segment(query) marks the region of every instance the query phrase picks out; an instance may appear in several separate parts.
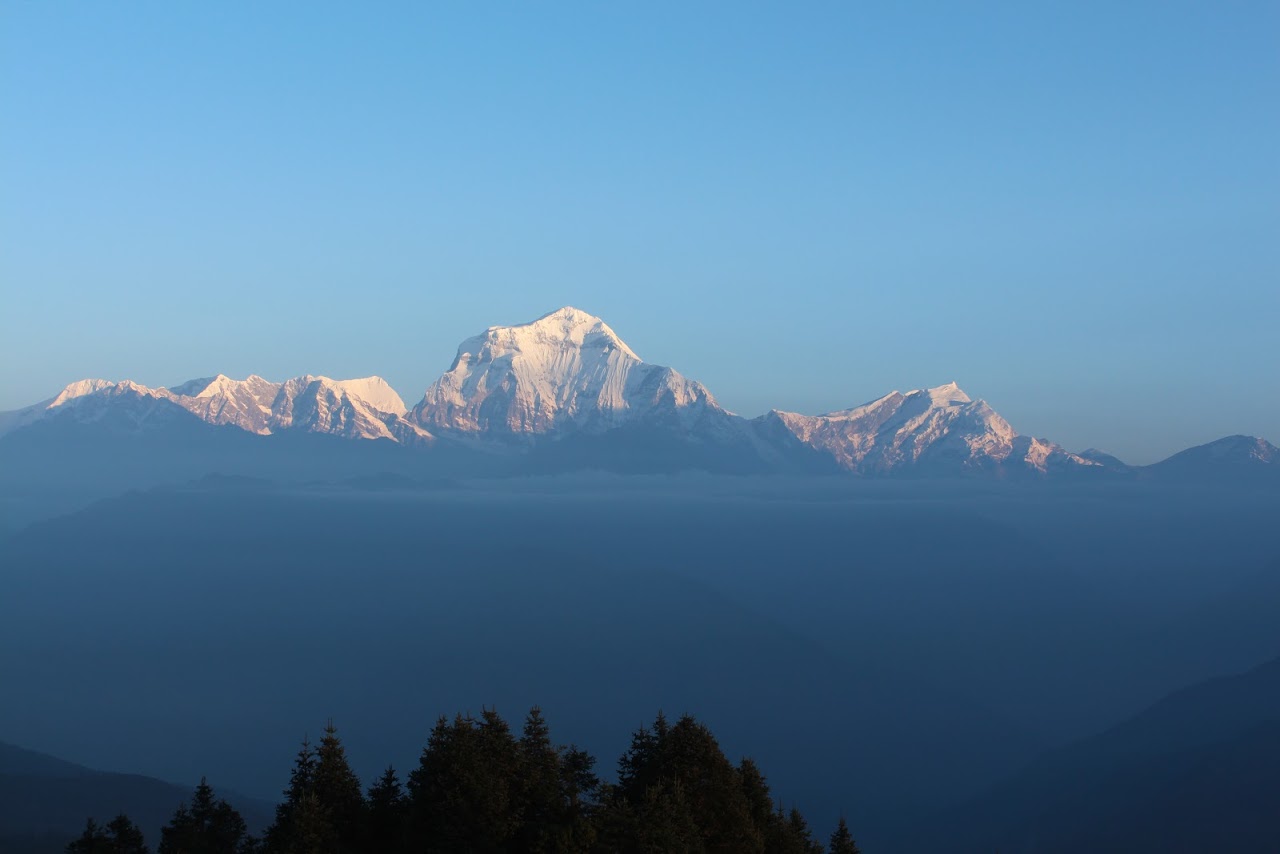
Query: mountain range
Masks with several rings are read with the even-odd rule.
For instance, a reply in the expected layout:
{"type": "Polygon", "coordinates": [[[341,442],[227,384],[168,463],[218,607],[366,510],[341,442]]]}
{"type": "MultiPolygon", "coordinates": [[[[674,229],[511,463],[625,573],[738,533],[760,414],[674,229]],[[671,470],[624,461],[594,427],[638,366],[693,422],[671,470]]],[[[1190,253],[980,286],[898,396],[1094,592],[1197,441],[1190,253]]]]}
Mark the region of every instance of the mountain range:
{"type": "Polygon", "coordinates": [[[70,422],[141,436],[200,424],[235,428],[253,434],[311,433],[424,448],[541,459],[552,470],[590,467],[631,470],[697,468],[743,471],[840,472],[865,476],[974,474],[1007,477],[1151,475],[1275,477],[1280,470],[1280,452],[1262,438],[1235,436],[1182,452],[1159,464],[1138,469],[1095,449],[1075,454],[1052,442],[1020,434],[984,401],[971,399],[956,383],[888,395],[846,410],[816,416],[775,410],[750,420],[724,409],[705,386],[668,367],[645,362],[600,318],[566,306],[525,325],[492,327],[462,343],[451,366],[411,409],[381,377],[343,380],[307,375],[275,383],[255,375],[239,381],[222,375],[156,389],[133,382],[86,379],[71,384],[46,401],[0,415],[0,438],[70,422]]]}

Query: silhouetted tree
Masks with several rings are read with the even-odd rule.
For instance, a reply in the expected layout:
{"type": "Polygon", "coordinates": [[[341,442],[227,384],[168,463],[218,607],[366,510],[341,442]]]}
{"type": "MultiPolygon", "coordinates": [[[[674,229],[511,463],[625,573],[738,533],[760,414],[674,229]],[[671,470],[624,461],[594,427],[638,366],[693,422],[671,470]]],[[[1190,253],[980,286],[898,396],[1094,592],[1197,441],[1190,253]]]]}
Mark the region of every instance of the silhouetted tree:
{"type": "MultiPolygon", "coordinates": [[[[659,739],[658,733],[643,725],[632,734],[630,746],[618,760],[618,790],[622,796],[633,803],[641,799],[646,788],[656,781],[656,755],[659,739]]],[[[660,711],[655,725],[655,730],[660,726],[664,733],[667,728],[664,714],[660,711]]]]}
{"type": "Polygon", "coordinates": [[[573,746],[563,749],[560,766],[561,790],[564,811],[561,835],[561,851],[575,851],[588,850],[596,837],[595,814],[598,807],[597,799],[600,788],[600,780],[594,772],[595,758],[585,751],[573,746]]]}
{"type": "Polygon", "coordinates": [[[92,818],[87,821],[86,828],[82,835],[67,846],[66,850],[67,854],[149,854],[149,850],[140,831],[126,815],[120,814],[104,827],[100,827],[92,818]]]}
{"type": "Polygon", "coordinates": [[[403,849],[407,802],[394,768],[388,767],[385,773],[368,791],[367,800],[368,807],[365,838],[367,850],[393,854],[403,849]]]}
{"type": "Polygon", "coordinates": [[[612,845],[621,845],[626,850],[644,850],[644,845],[661,844],[649,835],[652,830],[669,843],[686,849],[719,852],[764,852],[768,829],[775,826],[763,777],[751,762],[738,769],[728,761],[708,728],[686,715],[672,725],[660,714],[651,728],[643,727],[633,733],[630,747],[619,760],[619,783],[609,790],[601,820],[601,832],[612,845]],[[697,829],[697,844],[684,837],[688,821],[697,829]]]}
{"type": "Polygon", "coordinates": [[[850,832],[845,819],[841,816],[836,829],[831,836],[828,848],[829,854],[860,854],[860,850],[856,844],[850,832]]]}
{"type": "Polygon", "coordinates": [[[107,833],[113,845],[115,854],[149,854],[149,850],[145,843],[144,836],[140,829],[124,814],[119,814],[107,826],[107,833]]]}
{"type": "Polygon", "coordinates": [[[762,839],[766,839],[769,830],[776,820],[767,781],[753,760],[745,757],[739,764],[738,775],[746,803],[748,816],[762,839]]]}
{"type": "Polygon", "coordinates": [[[516,850],[546,854],[550,852],[575,852],[588,850],[594,834],[590,814],[599,783],[593,772],[594,758],[576,748],[557,748],[551,741],[548,726],[539,708],[535,707],[528,714],[517,746],[518,756],[517,812],[519,822],[514,841],[516,850]]]}
{"type": "Polygon", "coordinates": [[[256,847],[254,840],[249,836],[245,822],[238,812],[224,800],[217,798],[203,777],[194,794],[191,803],[180,805],[170,822],[161,831],[161,840],[158,850],[159,854],[246,854],[256,847]]]}
{"type": "Polygon", "coordinates": [[[788,818],[788,825],[795,840],[806,854],[823,854],[823,846],[814,839],[807,822],[799,810],[794,807],[790,810],[788,818]]]}
{"type": "Polygon", "coordinates": [[[492,851],[502,849],[514,836],[519,826],[517,780],[519,761],[517,744],[506,723],[492,710],[484,710],[480,718],[457,716],[451,724],[443,717],[437,723],[420,758],[419,766],[409,776],[410,815],[408,847],[415,852],[429,846],[447,851],[460,850],[492,851]]]}
{"type": "MultiPolygon", "coordinates": [[[[618,762],[618,783],[603,786],[594,772],[595,758],[576,747],[556,747],[540,708],[530,709],[518,740],[496,711],[438,720],[404,791],[392,767],[364,794],[331,722],[316,748],[304,739],[262,851],[272,854],[404,854],[529,852],[533,854],[722,854],[823,854],[800,811],[774,808],[765,776],[750,758],[733,767],[708,728],[686,714],[672,725],[660,712],[652,725],[638,728],[618,762]]],[[[158,854],[251,854],[258,849],[241,816],[202,779],[189,803],[182,803],[162,831],[158,854]]],[[[123,814],[104,827],[89,819],[82,835],[67,846],[67,854],[148,854],[141,831],[123,814]]],[[[831,854],[856,854],[858,849],[843,818],[831,838],[831,854]]]]}
{"type": "Polygon", "coordinates": [[[634,825],[630,830],[631,846],[625,850],[646,854],[658,854],[662,852],[685,852],[691,854],[713,850],[707,844],[682,782],[677,779],[659,782],[647,788],[641,801],[634,825]]]}
{"type": "Polygon", "coordinates": [[[789,814],[780,804],[773,813],[764,833],[764,850],[772,854],[811,854],[822,851],[820,844],[815,843],[806,823],[797,811],[792,811],[795,815],[789,814]]]}
{"type": "Polygon", "coordinates": [[[780,806],[775,811],[765,777],[752,759],[744,758],[739,765],[738,772],[748,809],[748,814],[765,851],[787,854],[808,854],[812,840],[808,837],[807,826],[802,829],[794,827],[789,816],[783,813],[780,806]]]}
{"type": "Polygon", "coordinates": [[[763,843],[751,820],[750,811],[739,774],[724,755],[710,730],[686,714],[658,738],[657,761],[659,779],[680,784],[709,851],[726,851],[747,852],[763,850],[763,843]]]}
{"type": "Polygon", "coordinates": [[[106,833],[105,829],[100,827],[92,817],[86,820],[86,826],[81,836],[67,845],[66,850],[67,854],[114,854],[114,847],[106,833]]]}
{"type": "Polygon", "coordinates": [[[361,854],[363,847],[363,837],[366,806],[358,779],[351,769],[335,727],[331,721],[327,724],[315,755],[315,764],[312,772],[311,789],[324,822],[328,824],[328,832],[319,834],[332,838],[332,847],[320,849],[338,854],[361,854]]]}
{"type": "Polygon", "coordinates": [[[518,745],[519,773],[520,777],[517,807],[520,823],[516,836],[516,845],[520,850],[539,853],[562,850],[556,844],[559,829],[563,816],[563,806],[561,798],[560,756],[550,739],[549,728],[539,708],[535,706],[527,715],[518,745]]]}
{"type": "Polygon", "coordinates": [[[304,737],[291,772],[289,784],[284,792],[284,800],[277,805],[275,820],[266,833],[265,849],[272,854],[308,854],[331,851],[336,845],[332,832],[315,792],[315,785],[318,760],[317,752],[308,739],[304,737]]]}

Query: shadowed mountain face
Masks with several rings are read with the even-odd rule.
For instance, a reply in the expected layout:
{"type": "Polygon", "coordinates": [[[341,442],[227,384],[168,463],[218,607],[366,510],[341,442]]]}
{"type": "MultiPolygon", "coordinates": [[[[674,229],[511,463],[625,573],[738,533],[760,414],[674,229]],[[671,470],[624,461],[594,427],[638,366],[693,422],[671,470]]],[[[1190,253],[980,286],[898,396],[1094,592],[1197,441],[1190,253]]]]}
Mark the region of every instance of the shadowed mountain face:
{"type": "MultiPolygon", "coordinates": [[[[144,832],[153,850],[160,838],[160,828],[168,822],[179,805],[190,800],[195,784],[181,786],[145,776],[98,771],[33,751],[0,742],[0,849],[9,854],[61,854],[69,841],[80,834],[88,817],[97,817],[102,824],[121,813],[127,813],[144,832]]],[[[219,792],[243,815],[253,832],[260,832],[271,819],[272,805],[229,792],[219,792]]]]}
{"type": "Polygon", "coordinates": [[[932,837],[917,841],[918,850],[1042,852],[1213,851],[1272,852],[1280,833],[1280,661],[1276,659],[1239,676],[1213,679],[1173,694],[1132,719],[1097,736],[1046,755],[983,798],[933,822],[932,837]]]}

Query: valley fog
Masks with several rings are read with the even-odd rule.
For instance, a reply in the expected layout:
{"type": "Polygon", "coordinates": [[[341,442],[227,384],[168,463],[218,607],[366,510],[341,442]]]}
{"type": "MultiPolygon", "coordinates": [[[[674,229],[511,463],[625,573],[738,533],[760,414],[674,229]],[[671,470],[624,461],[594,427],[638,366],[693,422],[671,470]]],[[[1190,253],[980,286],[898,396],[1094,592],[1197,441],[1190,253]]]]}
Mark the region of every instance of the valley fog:
{"type": "Polygon", "coordinates": [[[694,476],[588,476],[425,483],[395,476],[301,486],[227,477],[135,492],[21,529],[2,543],[8,593],[0,602],[0,678],[11,701],[0,706],[5,739],[97,766],[185,781],[207,775],[247,794],[274,799],[299,740],[333,718],[343,730],[355,769],[367,783],[389,763],[410,768],[437,716],[489,706],[516,717],[536,703],[548,713],[555,739],[591,749],[607,777],[628,732],[658,711],[695,714],[714,728],[731,758],[749,753],[766,768],[777,797],[800,804],[823,828],[843,812],[873,846],[898,851],[919,818],[976,797],[1042,753],[1115,725],[1173,691],[1212,676],[1242,671],[1280,653],[1273,617],[1280,602],[1279,497],[1274,490],[1198,485],[880,481],[694,476]]]}

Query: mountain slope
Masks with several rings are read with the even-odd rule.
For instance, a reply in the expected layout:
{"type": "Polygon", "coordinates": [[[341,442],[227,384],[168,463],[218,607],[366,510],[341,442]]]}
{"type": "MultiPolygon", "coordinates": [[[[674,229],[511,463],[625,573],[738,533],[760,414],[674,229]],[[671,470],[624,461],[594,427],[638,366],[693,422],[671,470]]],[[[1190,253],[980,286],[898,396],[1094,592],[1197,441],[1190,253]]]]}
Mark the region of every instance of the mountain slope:
{"type": "Polygon", "coordinates": [[[967,471],[1022,470],[1043,473],[1062,470],[1100,469],[1100,465],[1042,440],[1018,435],[1009,424],[983,401],[974,401],[954,383],[904,394],[897,391],[858,407],[815,417],[775,410],[759,419],[763,428],[791,434],[801,443],[828,454],[841,469],[862,474],[881,474],[906,469],[929,474],[967,471]]]}
{"type": "Polygon", "coordinates": [[[461,343],[452,367],[428,388],[410,418],[429,429],[509,437],[578,432],[598,433],[638,420],[662,420],[688,428],[706,415],[727,416],[705,387],[671,369],[642,361],[601,319],[571,307],[564,307],[532,322],[512,327],[493,327],[461,343]]]}
{"type": "Polygon", "coordinates": [[[921,847],[923,851],[943,844],[955,851],[1066,852],[1071,851],[1270,852],[1280,833],[1280,705],[1280,658],[1240,675],[1209,680],[1173,694],[1132,719],[1101,734],[1047,755],[941,825],[944,834],[921,847]]]}
{"type": "Polygon", "coordinates": [[[301,376],[278,384],[254,375],[239,381],[220,375],[210,378],[193,380],[170,388],[151,388],[127,381],[117,383],[99,379],[83,380],[69,385],[53,399],[0,417],[0,435],[53,418],[72,418],[85,423],[104,422],[122,429],[154,427],[157,420],[172,419],[174,408],[184,410],[207,424],[234,426],[251,433],[266,435],[286,430],[331,434],[348,438],[387,439],[407,443],[426,443],[433,439],[428,432],[405,419],[406,408],[399,396],[379,377],[340,381],[320,376],[301,376]]]}
{"type": "Polygon", "coordinates": [[[1145,467],[1144,473],[1150,476],[1172,480],[1195,478],[1220,478],[1225,477],[1280,481],[1280,449],[1259,437],[1234,435],[1182,451],[1158,463],[1145,467]]]}

